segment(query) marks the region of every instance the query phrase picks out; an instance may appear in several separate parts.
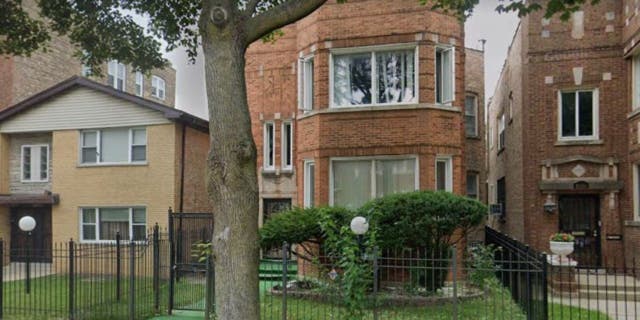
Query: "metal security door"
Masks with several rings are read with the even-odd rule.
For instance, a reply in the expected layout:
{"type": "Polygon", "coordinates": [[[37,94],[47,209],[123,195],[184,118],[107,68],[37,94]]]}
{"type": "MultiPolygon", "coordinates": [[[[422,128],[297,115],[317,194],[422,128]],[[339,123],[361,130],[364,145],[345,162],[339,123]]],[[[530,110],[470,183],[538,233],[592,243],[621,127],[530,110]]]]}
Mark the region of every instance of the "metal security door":
{"type": "Polygon", "coordinates": [[[573,257],[578,263],[578,267],[601,267],[601,261],[600,228],[599,205],[599,197],[596,195],[568,195],[559,197],[559,223],[560,231],[572,234],[575,238],[575,248],[573,257]]]}

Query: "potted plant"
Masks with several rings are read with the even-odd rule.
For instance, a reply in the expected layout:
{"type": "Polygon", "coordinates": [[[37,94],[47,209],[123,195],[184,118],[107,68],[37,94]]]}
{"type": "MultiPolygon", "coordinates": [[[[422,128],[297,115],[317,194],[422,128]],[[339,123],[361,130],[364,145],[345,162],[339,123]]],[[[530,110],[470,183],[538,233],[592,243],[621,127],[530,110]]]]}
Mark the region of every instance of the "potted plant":
{"type": "Polygon", "coordinates": [[[563,258],[570,254],[574,251],[574,241],[575,239],[573,235],[566,233],[556,233],[550,236],[550,250],[555,254],[563,258]]]}

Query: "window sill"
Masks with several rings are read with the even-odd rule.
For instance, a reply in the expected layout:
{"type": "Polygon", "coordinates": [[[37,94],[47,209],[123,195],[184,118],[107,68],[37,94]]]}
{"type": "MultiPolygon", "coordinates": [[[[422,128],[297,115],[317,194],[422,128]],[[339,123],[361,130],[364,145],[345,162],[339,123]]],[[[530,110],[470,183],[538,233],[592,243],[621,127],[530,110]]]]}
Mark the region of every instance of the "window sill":
{"type": "Polygon", "coordinates": [[[83,168],[104,167],[134,167],[147,166],[149,162],[136,162],[134,163],[108,163],[88,164],[78,164],[77,167],[79,168],[83,168]]]}
{"type": "Polygon", "coordinates": [[[604,141],[600,139],[595,139],[593,140],[560,140],[556,141],[555,146],[570,146],[589,145],[603,145],[604,141]]]}
{"type": "Polygon", "coordinates": [[[414,104],[383,105],[372,106],[352,107],[333,107],[317,110],[311,110],[305,111],[301,114],[298,114],[297,119],[302,119],[313,116],[317,114],[332,113],[366,112],[367,111],[383,111],[404,110],[427,109],[432,109],[453,112],[461,112],[461,109],[458,107],[447,105],[423,103],[416,103],[414,104]]]}
{"type": "Polygon", "coordinates": [[[20,183],[27,184],[38,184],[49,183],[49,180],[21,180],[20,183]]]}
{"type": "Polygon", "coordinates": [[[633,108],[633,110],[629,113],[627,115],[627,119],[631,119],[636,117],[636,116],[640,115],[640,107],[636,107],[638,108],[633,108]]]}
{"type": "Polygon", "coordinates": [[[476,135],[474,136],[467,136],[464,138],[471,140],[476,140],[480,141],[483,139],[480,136],[476,135]]]}
{"type": "Polygon", "coordinates": [[[640,220],[627,220],[625,221],[624,222],[624,226],[627,227],[633,227],[640,228],[640,220]]]}
{"type": "Polygon", "coordinates": [[[290,176],[294,173],[292,168],[282,169],[279,168],[275,169],[263,169],[262,171],[262,175],[265,176],[278,176],[282,175],[286,176],[290,176]]]}

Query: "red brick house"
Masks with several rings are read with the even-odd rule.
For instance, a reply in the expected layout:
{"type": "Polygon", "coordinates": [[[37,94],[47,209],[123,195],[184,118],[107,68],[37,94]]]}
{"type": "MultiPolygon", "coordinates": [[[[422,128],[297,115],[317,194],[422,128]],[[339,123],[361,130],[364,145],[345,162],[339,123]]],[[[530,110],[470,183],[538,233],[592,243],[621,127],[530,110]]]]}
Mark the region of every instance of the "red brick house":
{"type": "Polygon", "coordinates": [[[548,236],[557,231],[572,232],[576,237],[576,258],[582,266],[612,266],[632,262],[640,242],[638,166],[638,106],[640,102],[637,72],[639,64],[636,34],[640,28],[639,5],[636,1],[605,0],[594,6],[586,6],[572,15],[569,21],[563,22],[557,17],[545,19],[540,11],[522,19],[514,38],[488,111],[489,145],[489,203],[502,203],[504,210],[502,215],[492,217],[491,224],[540,250],[548,251],[548,236]]]}
{"type": "Polygon", "coordinates": [[[483,52],[464,49],[464,26],[456,17],[432,10],[414,0],[389,1],[367,0],[339,4],[331,0],[309,16],[283,29],[284,35],[274,43],[255,43],[248,49],[246,71],[249,103],[252,115],[254,137],[257,144],[261,203],[261,222],[271,214],[289,206],[337,205],[355,208],[372,198],[392,193],[422,189],[440,189],[484,199],[484,141],[483,52]],[[478,67],[466,69],[467,59],[472,59],[478,67]],[[468,78],[477,83],[470,86],[468,78]]]}

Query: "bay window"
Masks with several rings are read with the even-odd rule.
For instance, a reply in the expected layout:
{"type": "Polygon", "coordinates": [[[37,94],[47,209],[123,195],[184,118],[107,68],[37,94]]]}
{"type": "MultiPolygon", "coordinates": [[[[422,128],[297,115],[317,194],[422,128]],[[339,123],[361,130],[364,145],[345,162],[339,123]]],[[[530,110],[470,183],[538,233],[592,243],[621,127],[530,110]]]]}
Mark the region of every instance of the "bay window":
{"type": "Polygon", "coordinates": [[[332,97],[331,101],[332,107],[345,107],[379,105],[417,103],[417,54],[415,45],[408,48],[379,50],[351,53],[332,53],[331,77],[332,83],[332,97]]]}
{"type": "Polygon", "coordinates": [[[48,145],[23,145],[21,148],[21,182],[43,182],[48,181],[49,161],[49,149],[48,145]]]}
{"type": "Polygon", "coordinates": [[[371,199],[391,194],[414,191],[418,189],[418,179],[417,158],[392,158],[341,160],[331,160],[331,204],[354,209],[359,207],[371,199]]]}
{"type": "Polygon", "coordinates": [[[127,163],[143,163],[146,161],[147,139],[145,128],[109,128],[111,129],[91,130],[81,131],[80,151],[81,164],[104,164],[127,163]]]}
{"type": "Polygon", "coordinates": [[[577,90],[575,91],[565,91],[559,92],[559,140],[584,140],[597,139],[598,135],[598,90],[577,90]]]}
{"type": "Polygon", "coordinates": [[[435,54],[435,71],[436,103],[441,104],[450,104],[454,101],[455,85],[455,47],[437,47],[435,54]]]}
{"type": "Polygon", "coordinates": [[[298,100],[299,108],[305,111],[309,111],[313,109],[313,102],[314,88],[313,84],[314,74],[314,61],[313,57],[309,57],[300,60],[299,69],[299,81],[298,100]]]}
{"type": "Polygon", "coordinates": [[[81,228],[80,233],[82,241],[115,241],[118,233],[120,234],[122,240],[132,240],[137,241],[146,239],[146,209],[143,207],[117,207],[113,208],[82,208],[80,211],[81,217],[81,228]]]}
{"type": "Polygon", "coordinates": [[[315,195],[315,161],[305,161],[304,166],[304,208],[314,207],[315,203],[314,199],[315,195]]]}
{"type": "Polygon", "coordinates": [[[435,186],[436,184],[436,190],[452,192],[453,190],[453,173],[452,158],[448,156],[440,156],[436,158],[435,174],[436,178],[435,186]]]}

